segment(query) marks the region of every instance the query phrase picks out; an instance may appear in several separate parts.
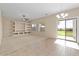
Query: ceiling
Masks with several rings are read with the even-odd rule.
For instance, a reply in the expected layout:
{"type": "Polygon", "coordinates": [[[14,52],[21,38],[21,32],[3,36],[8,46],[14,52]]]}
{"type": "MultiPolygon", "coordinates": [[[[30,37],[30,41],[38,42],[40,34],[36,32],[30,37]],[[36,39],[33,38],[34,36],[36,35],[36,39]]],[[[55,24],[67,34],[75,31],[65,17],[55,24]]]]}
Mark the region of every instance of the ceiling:
{"type": "Polygon", "coordinates": [[[19,17],[23,14],[27,15],[27,18],[32,19],[34,19],[42,17],[53,14],[67,10],[68,10],[79,7],[79,4],[75,3],[0,3],[0,8],[3,14],[3,16],[11,17],[16,19],[21,18],[19,17]]]}

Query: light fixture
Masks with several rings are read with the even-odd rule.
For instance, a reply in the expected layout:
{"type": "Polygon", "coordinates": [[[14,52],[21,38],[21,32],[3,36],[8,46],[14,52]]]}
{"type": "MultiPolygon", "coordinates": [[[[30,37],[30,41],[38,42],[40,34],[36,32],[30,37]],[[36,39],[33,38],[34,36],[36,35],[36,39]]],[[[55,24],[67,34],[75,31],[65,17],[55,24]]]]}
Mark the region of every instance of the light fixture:
{"type": "Polygon", "coordinates": [[[30,19],[28,18],[30,18],[28,14],[25,14],[23,13],[18,16],[22,19],[20,20],[26,21],[30,21],[30,19]]]}
{"type": "Polygon", "coordinates": [[[68,13],[59,13],[61,14],[57,14],[56,17],[60,19],[62,19],[68,16],[68,13]]]}
{"type": "Polygon", "coordinates": [[[60,16],[58,15],[55,16],[58,18],[60,18],[60,16]]]}
{"type": "Polygon", "coordinates": [[[23,21],[25,21],[29,20],[25,14],[23,14],[22,17],[23,21]]]}

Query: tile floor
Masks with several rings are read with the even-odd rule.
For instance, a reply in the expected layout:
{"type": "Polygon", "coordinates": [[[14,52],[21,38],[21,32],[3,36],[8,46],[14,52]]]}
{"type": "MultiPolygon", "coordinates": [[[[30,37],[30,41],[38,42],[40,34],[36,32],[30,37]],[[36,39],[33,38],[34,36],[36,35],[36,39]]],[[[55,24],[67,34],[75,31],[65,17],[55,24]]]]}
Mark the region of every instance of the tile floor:
{"type": "MultiPolygon", "coordinates": [[[[5,56],[75,56],[79,55],[79,49],[77,49],[70,47],[61,45],[56,43],[56,41],[57,39],[46,38],[42,37],[32,36],[26,36],[22,37],[24,36],[20,37],[22,36],[19,37],[15,36],[15,40],[13,36],[13,38],[6,38],[9,39],[5,42],[7,43],[3,45],[6,45],[4,47],[0,47],[1,51],[0,49],[0,55],[5,56]],[[12,41],[11,43],[9,42],[12,41]],[[15,49],[16,48],[18,49],[15,49]]],[[[61,43],[61,39],[59,42],[61,43]]],[[[65,42],[64,44],[66,44],[65,42]]]]}

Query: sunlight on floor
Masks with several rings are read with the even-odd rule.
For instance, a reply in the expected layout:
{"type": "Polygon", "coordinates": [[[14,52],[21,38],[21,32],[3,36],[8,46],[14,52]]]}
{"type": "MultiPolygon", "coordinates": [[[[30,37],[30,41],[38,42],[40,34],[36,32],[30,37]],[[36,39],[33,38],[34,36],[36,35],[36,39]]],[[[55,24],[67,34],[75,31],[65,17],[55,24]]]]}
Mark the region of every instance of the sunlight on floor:
{"type": "MultiPolygon", "coordinates": [[[[66,39],[68,40],[77,41],[72,37],[70,37],[66,36],[66,39]]],[[[57,38],[65,39],[65,36],[57,36],[57,38]]]]}
{"type": "Polygon", "coordinates": [[[57,44],[63,46],[70,47],[71,48],[78,49],[79,51],[79,45],[77,43],[68,41],[63,40],[59,39],[58,38],[55,42],[55,44],[57,44]]]}

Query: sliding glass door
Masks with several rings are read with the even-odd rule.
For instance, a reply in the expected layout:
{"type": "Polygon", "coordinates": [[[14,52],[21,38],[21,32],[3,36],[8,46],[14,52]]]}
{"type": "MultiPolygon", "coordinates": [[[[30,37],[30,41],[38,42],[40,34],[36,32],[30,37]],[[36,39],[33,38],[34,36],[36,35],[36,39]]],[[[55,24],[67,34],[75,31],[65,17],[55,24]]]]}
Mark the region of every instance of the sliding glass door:
{"type": "Polygon", "coordinates": [[[57,38],[61,39],[65,40],[64,39],[68,41],[72,41],[77,42],[76,37],[76,18],[71,18],[69,19],[63,19],[58,21],[57,30],[57,38]]]}

